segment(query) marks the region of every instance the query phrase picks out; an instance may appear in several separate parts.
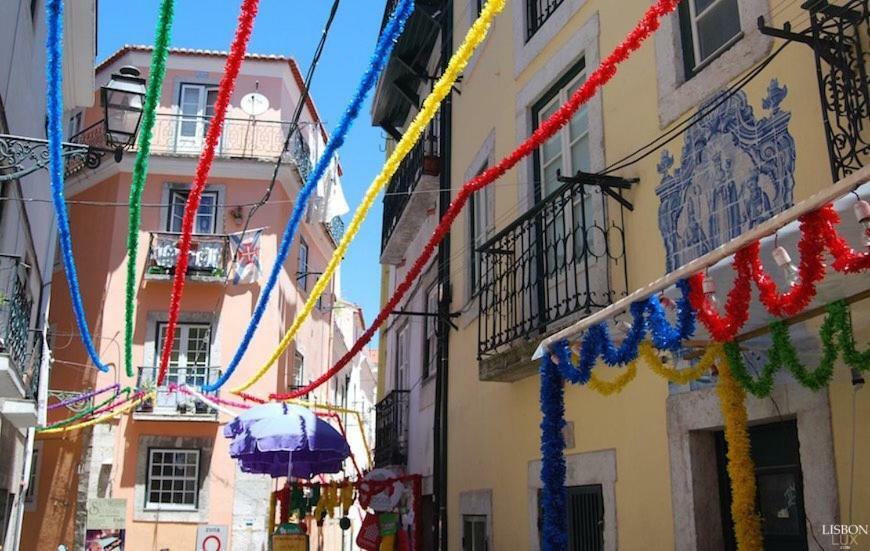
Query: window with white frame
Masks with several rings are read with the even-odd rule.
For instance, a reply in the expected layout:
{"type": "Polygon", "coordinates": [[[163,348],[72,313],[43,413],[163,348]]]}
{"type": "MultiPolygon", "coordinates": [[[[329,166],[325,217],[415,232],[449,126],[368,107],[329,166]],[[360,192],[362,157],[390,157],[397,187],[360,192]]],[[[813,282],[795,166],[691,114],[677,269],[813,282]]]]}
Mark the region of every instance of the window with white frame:
{"type": "Polygon", "coordinates": [[[741,36],[740,14],[737,0],[688,0],[681,3],[679,7],[680,30],[682,39],[684,68],[686,79],[691,78],[704,66],[736,42],[741,36]]]}
{"type": "Polygon", "coordinates": [[[422,379],[427,378],[430,374],[435,372],[436,366],[435,364],[437,355],[437,336],[438,318],[433,315],[438,313],[439,308],[438,301],[438,284],[434,284],[428,290],[426,296],[426,312],[428,315],[424,317],[424,355],[422,369],[422,379]]]}
{"type": "MultiPolygon", "coordinates": [[[[569,122],[535,152],[533,161],[537,180],[534,186],[537,201],[541,201],[563,185],[558,179],[559,175],[572,176],[579,172],[589,172],[591,167],[588,110],[585,104],[574,115],[569,122]]],[[[566,240],[566,232],[574,232],[573,242],[577,256],[585,250],[584,240],[588,239],[593,241],[600,238],[600,232],[578,231],[584,219],[588,228],[595,223],[594,201],[600,191],[587,189],[585,194],[576,194],[574,208],[569,210],[571,221],[561,215],[548,221],[544,229],[546,240],[550,243],[559,243],[566,240]]],[[[552,115],[582,86],[586,79],[585,60],[580,60],[531,108],[535,129],[552,115]]],[[[546,246],[547,254],[545,272],[551,274],[564,268],[565,246],[546,246]]],[[[589,249],[596,250],[600,248],[595,242],[589,244],[589,249]]]]}
{"type": "Polygon", "coordinates": [[[407,323],[397,331],[396,340],[396,351],[395,390],[407,390],[408,376],[409,331],[407,323]]]}
{"type": "Polygon", "coordinates": [[[305,385],[304,378],[304,356],[297,349],[294,354],[293,379],[293,386],[297,388],[301,388],[305,385]]]}
{"type": "Polygon", "coordinates": [[[487,526],[487,515],[463,515],[462,538],[462,551],[488,551],[487,526]]]}
{"type": "MultiPolygon", "coordinates": [[[[194,234],[214,234],[217,230],[218,191],[204,191],[201,197],[200,204],[194,222],[194,234]]],[[[167,224],[166,231],[178,233],[182,231],[184,213],[189,194],[188,190],[178,190],[172,189],[169,194],[169,214],[167,218],[167,224]]]]}
{"type": "Polygon", "coordinates": [[[304,239],[300,239],[298,251],[297,264],[297,281],[302,290],[307,290],[307,286],[309,266],[309,248],[304,239]]]}
{"type": "Polygon", "coordinates": [[[151,448],[149,452],[148,470],[145,509],[184,510],[197,510],[198,504],[200,449],[151,448]]]}
{"type": "MultiPolygon", "coordinates": [[[[478,250],[492,235],[494,227],[494,199],[492,186],[487,186],[475,192],[470,198],[469,213],[469,256],[470,267],[469,271],[471,296],[475,296],[481,288],[481,280],[487,276],[481,273],[484,268],[481,264],[481,255],[478,250]]],[[[486,164],[478,171],[478,175],[486,170],[486,164]]]]}
{"type": "MultiPolygon", "coordinates": [[[[196,323],[179,323],[175,329],[165,385],[178,385],[183,384],[198,388],[211,382],[209,375],[210,364],[211,328],[210,324],[196,323]]],[[[158,327],[158,339],[156,345],[159,351],[165,341],[167,325],[165,322],[159,322],[158,327]]],[[[160,358],[162,354],[156,354],[156,358],[160,358]]],[[[171,393],[170,397],[174,397],[176,393],[171,393]]]]}
{"type": "Polygon", "coordinates": [[[217,87],[198,84],[182,84],[179,93],[179,115],[177,123],[177,147],[181,150],[196,150],[202,147],[204,137],[208,130],[209,123],[214,115],[218,91],[217,87]]]}

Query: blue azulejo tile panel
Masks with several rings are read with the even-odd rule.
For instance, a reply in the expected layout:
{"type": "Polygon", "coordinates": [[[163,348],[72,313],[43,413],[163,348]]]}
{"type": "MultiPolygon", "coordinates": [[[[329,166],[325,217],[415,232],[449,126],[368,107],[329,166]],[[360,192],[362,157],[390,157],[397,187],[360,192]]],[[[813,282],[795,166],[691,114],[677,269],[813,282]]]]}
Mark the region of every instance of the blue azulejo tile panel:
{"type": "Polygon", "coordinates": [[[789,131],[790,113],[779,109],[788,89],[773,79],[761,106],[766,116],[757,118],[742,89],[728,98],[721,93],[699,107],[695,122],[686,132],[679,167],[675,167],[675,158],[664,149],[657,169],[663,180],[655,191],[660,198],[659,225],[666,248],[667,271],[671,271],[719,246],[791,206],[793,202],[794,172],[796,157],[794,140],[789,131]]]}

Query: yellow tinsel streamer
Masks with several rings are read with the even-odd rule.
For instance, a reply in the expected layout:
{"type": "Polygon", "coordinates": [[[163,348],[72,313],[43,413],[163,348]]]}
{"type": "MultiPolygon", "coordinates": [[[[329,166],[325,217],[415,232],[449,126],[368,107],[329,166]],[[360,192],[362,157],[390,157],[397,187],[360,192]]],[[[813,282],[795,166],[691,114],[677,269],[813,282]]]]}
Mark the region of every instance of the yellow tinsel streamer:
{"type": "Polygon", "coordinates": [[[643,341],[639,347],[639,356],[650,368],[655,373],[673,383],[684,385],[696,380],[712,369],[713,365],[724,363],[724,350],[721,343],[713,343],[707,346],[703,355],[695,367],[679,370],[666,366],[649,341],[643,341]]]}
{"type": "Polygon", "coordinates": [[[436,83],[417,114],[387,160],[381,172],[375,179],[365,194],[332,257],[311,291],[306,301],[287,332],[271,356],[252,378],[231,392],[236,393],[244,392],[262,378],[287,349],[300,328],[303,321],[309,317],[336,271],[377,197],[398,169],[401,162],[414,147],[428,124],[435,116],[440,105],[464,70],[476,49],[485,39],[493,20],[505,8],[506,0],[488,0],[480,15],[469,30],[461,44],[451,58],[445,71],[436,83]]]}
{"type": "Polygon", "coordinates": [[[750,454],[750,442],[748,432],[748,418],[745,406],[745,393],[732,375],[725,361],[718,363],[718,377],[717,392],[724,421],[724,432],[728,450],[727,455],[727,470],[731,484],[732,496],[731,509],[738,551],[762,551],[763,547],[761,520],[756,511],[756,481],[754,464],[750,454]]]}
{"type": "Polygon", "coordinates": [[[620,392],[636,377],[637,371],[637,359],[628,363],[624,372],[617,377],[612,381],[606,381],[599,378],[594,371],[591,373],[590,378],[586,386],[592,390],[604,396],[609,396],[620,392]]]}
{"type": "Polygon", "coordinates": [[[127,413],[133,409],[146,399],[155,397],[156,393],[153,391],[136,399],[121,407],[116,410],[84,422],[79,423],[53,429],[49,429],[38,432],[37,435],[41,435],[63,433],[86,428],[121,416],[127,413]]]}

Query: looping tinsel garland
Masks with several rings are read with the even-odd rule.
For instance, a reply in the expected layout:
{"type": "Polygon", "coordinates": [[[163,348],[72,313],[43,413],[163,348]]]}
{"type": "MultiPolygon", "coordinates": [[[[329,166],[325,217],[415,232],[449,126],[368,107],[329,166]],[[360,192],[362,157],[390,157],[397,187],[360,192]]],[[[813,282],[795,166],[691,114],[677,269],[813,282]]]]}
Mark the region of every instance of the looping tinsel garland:
{"type": "Polygon", "coordinates": [[[179,239],[177,256],[164,341],[162,345],[157,383],[158,387],[163,384],[172,352],[174,335],[178,320],[183,292],[186,278],[195,220],[220,138],[229,104],[252,31],[260,0],[243,0],[237,27],[224,68],[224,73],[219,86],[213,114],[207,129],[201,155],[195,171],[192,185],[188,196],[182,221],[182,231],[179,239]]]}
{"type": "Polygon", "coordinates": [[[754,465],[750,452],[750,443],[748,431],[748,417],[745,405],[745,393],[732,375],[725,361],[719,365],[717,392],[724,423],[724,433],[727,446],[727,468],[732,492],[731,510],[738,551],[763,551],[763,541],[760,516],[756,513],[756,482],[754,465]]]}
{"type": "Polygon", "coordinates": [[[72,247],[72,240],[68,213],[65,201],[63,147],[63,84],[62,80],[63,44],[63,0],[47,0],[45,4],[46,18],[46,122],[48,165],[52,203],[55,215],[58,234],[58,244],[70,294],[72,308],[77,327],[88,356],[97,368],[103,372],[109,372],[109,366],[100,359],[87,322],[72,247]]]}
{"type": "MultiPolygon", "coordinates": [[[[630,57],[659,27],[661,20],[676,9],[679,0],[657,0],[646,12],[629,34],[599,65],[563,105],[552,115],[540,124],[537,130],[510,154],[462,186],[442,217],[430,238],[378,314],[363,334],[335,364],[315,381],[293,392],[270,395],[274,399],[294,398],[306,394],[323,384],[342,370],[370,341],[420,276],[440,243],[449,232],[452,224],[462,211],[472,194],[495,181],[533,152],[569,122],[574,113],[616,74],[618,65],[630,57]]],[[[484,11],[495,1],[490,0],[484,11]]]]}
{"type": "Polygon", "coordinates": [[[141,214],[141,200],[147,178],[149,159],[157,108],[165,76],[174,11],[174,0],[163,0],[161,4],[152,55],[147,87],[141,119],[138,142],[138,148],[134,164],[130,190],[126,264],[124,366],[127,377],[133,377],[133,343],[137,278],[137,263],[141,214]]]}
{"type": "Polygon", "coordinates": [[[683,385],[689,384],[712,370],[716,365],[721,364],[725,357],[723,346],[719,343],[713,343],[708,346],[702,356],[694,367],[680,370],[667,366],[649,343],[645,342],[640,346],[639,356],[656,374],[676,384],[683,385]]]}
{"type": "Polygon", "coordinates": [[[608,396],[620,393],[630,383],[635,379],[637,372],[637,368],[638,358],[628,363],[624,371],[611,381],[607,381],[602,379],[593,371],[586,386],[590,389],[604,396],[608,396]]]}
{"type": "MultiPolygon", "coordinates": [[[[565,444],[563,430],[565,425],[564,414],[564,384],[556,364],[547,354],[542,361],[541,374],[540,401],[542,414],[541,429],[541,445],[542,463],[541,470],[542,492],[541,500],[542,530],[542,551],[561,551],[567,548],[568,540],[567,535],[566,490],[565,486],[566,468],[564,456],[565,444]]],[[[562,359],[571,355],[565,342],[554,344],[553,354],[562,359]]]]}
{"type": "Polygon", "coordinates": [[[800,237],[798,247],[801,256],[796,284],[784,294],[779,292],[774,281],[765,270],[760,259],[760,245],[756,241],[735,253],[733,264],[736,276],[725,306],[726,316],[721,316],[705,297],[703,290],[704,273],[694,274],[690,279],[692,305],[697,311],[697,315],[716,341],[725,342],[733,340],[748,318],[748,310],[751,297],[751,282],[755,281],[759,289],[761,302],[773,316],[793,316],[804,310],[815,296],[817,283],[823,278],[826,270],[824,259],[825,249],[833,256],[832,267],[838,272],[851,274],[867,271],[870,267],[870,252],[859,253],[851,249],[835,228],[840,220],[832,205],[828,204],[800,218],[800,237]]]}
{"type": "Polygon", "coordinates": [[[358,116],[369,93],[378,81],[378,77],[389,59],[398,37],[402,34],[406,22],[414,10],[414,0],[401,0],[396,6],[380,35],[368,67],[321,155],[296,197],[292,211],[278,246],[276,257],[256,304],[252,315],[241,341],[225,371],[216,382],[202,387],[205,391],[212,392],[222,387],[232,375],[248,349],[267,307],[280,275],[285,270],[285,263],[299,226],[306,212],[310,198],[329,167],[358,116]]]}
{"type": "Polygon", "coordinates": [[[671,326],[667,319],[666,313],[658,297],[654,295],[644,300],[632,303],[629,309],[632,319],[632,324],[620,346],[616,347],[611,338],[606,324],[602,323],[590,327],[585,334],[580,345],[578,364],[575,368],[572,361],[560,362],[558,368],[562,377],[574,384],[586,384],[590,379],[591,373],[596,361],[600,358],[608,365],[613,366],[625,365],[637,358],[639,346],[649,332],[653,347],[663,350],[679,351],[683,341],[693,336],[695,329],[695,315],[690,303],[690,291],[688,281],[682,280],[676,283],[682,294],[677,303],[677,327],[671,326]]]}
{"type": "Polygon", "coordinates": [[[835,361],[841,356],[845,364],[860,371],[870,370],[870,350],[859,352],[855,347],[847,306],[843,301],[837,301],[827,306],[827,315],[820,329],[820,334],[822,356],[816,368],[812,370],[808,369],[800,362],[790,337],[787,325],[782,321],[777,321],[771,324],[772,344],[767,353],[767,360],[760,374],[755,378],[749,373],[740,353],[739,345],[735,342],[726,343],[724,347],[733,375],[747,391],[760,398],[768,397],[772,389],[775,374],[781,369],[786,368],[802,386],[815,391],[828,385],[833,375],[835,361]]]}

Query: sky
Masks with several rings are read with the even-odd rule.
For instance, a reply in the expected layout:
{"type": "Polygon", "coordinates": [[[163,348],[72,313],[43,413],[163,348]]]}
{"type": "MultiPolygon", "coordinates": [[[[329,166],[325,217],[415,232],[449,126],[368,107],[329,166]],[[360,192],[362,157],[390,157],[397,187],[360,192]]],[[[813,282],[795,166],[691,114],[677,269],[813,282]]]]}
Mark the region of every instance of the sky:
{"type": "MultiPolygon", "coordinates": [[[[338,120],[367,66],[379,32],[384,6],[383,0],[344,0],[339,7],[313,80],[312,95],[323,120],[330,132],[338,120]]],[[[297,61],[304,76],[307,71],[332,4],[330,0],[261,0],[248,51],[254,53],[293,56],[297,61]]],[[[342,293],[346,299],[362,305],[367,324],[379,311],[380,270],[379,261],[382,202],[377,200],[342,264],[342,293]]],[[[171,45],[175,47],[228,50],[233,37],[239,11],[240,0],[177,0],[171,45]]],[[[99,4],[97,62],[102,61],[125,44],[153,44],[159,0],[101,0],[99,4]]],[[[371,126],[370,117],[371,94],[339,154],[344,171],[343,187],[352,212],[344,217],[347,222],[385,160],[382,131],[371,126]]]]}

